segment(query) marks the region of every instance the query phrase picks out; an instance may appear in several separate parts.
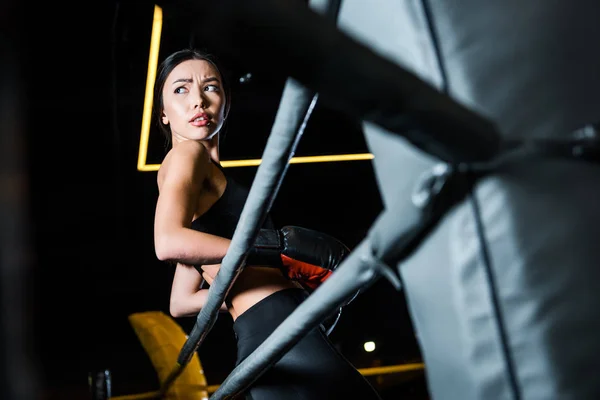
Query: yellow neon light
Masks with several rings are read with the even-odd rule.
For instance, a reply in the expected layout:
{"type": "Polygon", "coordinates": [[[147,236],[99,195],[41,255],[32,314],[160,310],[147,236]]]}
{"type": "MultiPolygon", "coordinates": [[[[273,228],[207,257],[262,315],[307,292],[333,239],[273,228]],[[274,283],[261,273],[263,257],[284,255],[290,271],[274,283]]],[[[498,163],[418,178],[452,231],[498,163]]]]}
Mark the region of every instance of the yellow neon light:
{"type": "Polygon", "coordinates": [[[142,124],[138,157],[138,170],[145,171],[146,167],[147,152],[149,139],[150,125],[152,118],[153,95],[154,83],[156,75],[162,28],[162,9],[155,5],[151,35],[151,40],[149,56],[145,95],[142,120],[142,124]]]}
{"type": "Polygon", "coordinates": [[[378,367],[365,368],[357,370],[364,376],[369,376],[389,374],[406,372],[413,371],[423,370],[425,367],[424,363],[413,363],[409,364],[404,364],[388,366],[378,367]]]}
{"type": "MultiPolygon", "coordinates": [[[[313,163],[326,162],[354,161],[361,160],[369,160],[375,157],[370,153],[360,153],[358,154],[344,154],[334,155],[312,156],[308,156],[294,157],[290,159],[289,164],[313,163]]],[[[257,166],[261,164],[262,159],[248,159],[244,160],[229,160],[221,162],[222,167],[226,168],[231,167],[244,167],[257,166]]],[[[160,164],[147,164],[137,168],[142,171],[156,171],[160,168],[160,164]]]]}
{"type": "MultiPolygon", "coordinates": [[[[160,168],[160,164],[146,164],[152,114],[154,83],[156,76],[162,29],[163,17],[161,6],[155,5],[154,12],[149,55],[146,85],[138,156],[137,169],[143,172],[156,171],[160,168]]],[[[344,154],[317,156],[310,156],[294,157],[288,162],[292,164],[347,161],[368,160],[375,158],[371,153],[360,153],[358,154],[344,154]]],[[[245,160],[228,160],[221,163],[223,167],[241,167],[258,166],[263,161],[260,159],[249,159],[245,160]]]]}

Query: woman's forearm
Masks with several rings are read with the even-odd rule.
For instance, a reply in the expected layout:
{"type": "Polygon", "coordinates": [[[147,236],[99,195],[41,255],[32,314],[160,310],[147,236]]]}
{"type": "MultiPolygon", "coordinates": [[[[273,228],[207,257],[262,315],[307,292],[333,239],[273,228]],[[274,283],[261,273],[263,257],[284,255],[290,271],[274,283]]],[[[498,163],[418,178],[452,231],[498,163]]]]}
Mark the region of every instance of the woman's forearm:
{"type": "MultiPolygon", "coordinates": [[[[172,299],[170,305],[170,313],[174,318],[196,316],[205,305],[208,299],[208,289],[201,289],[190,295],[180,297],[176,299],[172,299]]],[[[227,307],[224,302],[220,307],[220,311],[228,311],[227,307]]]]}
{"type": "Polygon", "coordinates": [[[229,239],[197,231],[187,228],[181,228],[170,232],[163,232],[155,234],[155,252],[158,259],[162,261],[176,262],[191,265],[220,264],[229,247],[230,243],[229,239]]]}

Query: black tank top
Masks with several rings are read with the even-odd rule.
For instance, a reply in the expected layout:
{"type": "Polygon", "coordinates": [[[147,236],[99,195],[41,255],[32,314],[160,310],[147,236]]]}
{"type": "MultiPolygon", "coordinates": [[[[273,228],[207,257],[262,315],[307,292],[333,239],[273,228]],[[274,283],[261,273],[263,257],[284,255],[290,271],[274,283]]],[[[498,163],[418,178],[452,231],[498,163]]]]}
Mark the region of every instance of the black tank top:
{"type": "MultiPolygon", "coordinates": [[[[248,189],[238,183],[227,175],[219,164],[215,163],[224,174],[227,182],[225,189],[221,197],[203,214],[192,222],[191,228],[203,232],[230,239],[232,238],[240,217],[247,198],[249,193],[248,189]]],[[[269,214],[262,228],[274,229],[274,225],[269,214]]]]}

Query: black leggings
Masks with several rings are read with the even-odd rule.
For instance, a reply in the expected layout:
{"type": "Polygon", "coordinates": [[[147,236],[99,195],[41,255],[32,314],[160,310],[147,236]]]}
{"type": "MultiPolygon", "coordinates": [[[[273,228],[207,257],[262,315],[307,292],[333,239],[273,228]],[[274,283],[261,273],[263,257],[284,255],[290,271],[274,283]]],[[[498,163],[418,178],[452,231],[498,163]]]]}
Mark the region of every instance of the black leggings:
{"type": "MultiPolygon", "coordinates": [[[[346,358],[335,349],[321,328],[315,328],[310,332],[276,363],[267,370],[252,386],[245,394],[247,400],[280,400],[359,399],[363,400],[380,399],[377,393],[367,380],[360,374],[346,358]]],[[[238,353],[236,365],[240,363],[262,343],[277,327],[308,295],[305,290],[292,288],[279,291],[260,301],[236,319],[233,326],[237,339],[237,349],[238,353]]]]}

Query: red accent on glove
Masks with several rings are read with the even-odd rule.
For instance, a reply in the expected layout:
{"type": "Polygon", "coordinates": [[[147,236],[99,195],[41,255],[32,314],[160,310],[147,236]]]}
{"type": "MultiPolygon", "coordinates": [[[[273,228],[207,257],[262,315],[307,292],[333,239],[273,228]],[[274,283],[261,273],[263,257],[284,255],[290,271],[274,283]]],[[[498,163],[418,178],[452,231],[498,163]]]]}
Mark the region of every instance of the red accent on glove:
{"type": "Polygon", "coordinates": [[[282,254],[281,257],[283,265],[289,279],[296,281],[298,281],[313,290],[314,290],[321,284],[331,275],[332,271],[328,269],[318,266],[293,259],[287,256],[282,254]]]}

